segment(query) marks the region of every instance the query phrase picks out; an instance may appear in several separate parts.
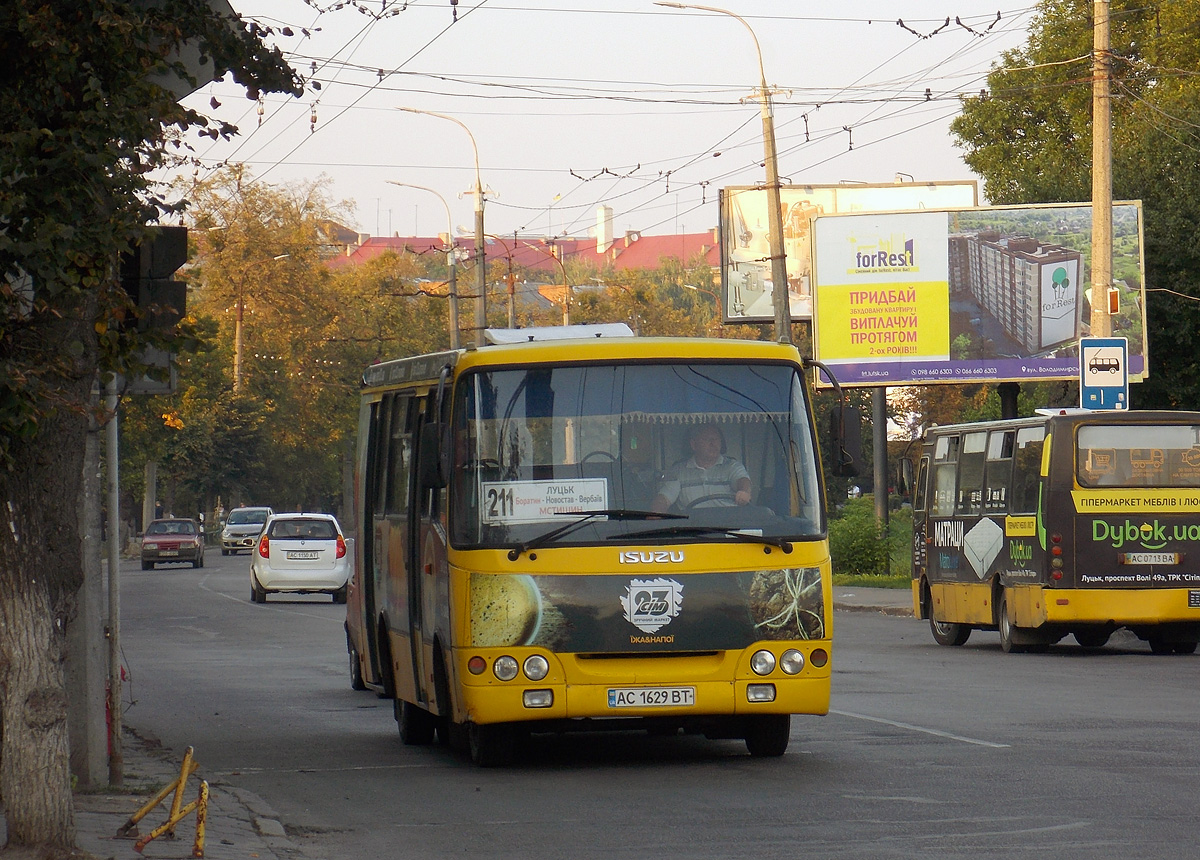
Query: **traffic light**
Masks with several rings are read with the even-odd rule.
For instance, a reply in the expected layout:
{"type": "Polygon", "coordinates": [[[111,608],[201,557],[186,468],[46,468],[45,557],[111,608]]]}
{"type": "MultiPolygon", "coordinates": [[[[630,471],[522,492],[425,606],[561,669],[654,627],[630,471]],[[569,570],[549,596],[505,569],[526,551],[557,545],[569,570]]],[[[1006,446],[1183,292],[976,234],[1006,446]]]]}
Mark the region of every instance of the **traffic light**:
{"type": "Polygon", "coordinates": [[[187,227],[159,227],[138,245],[120,255],[120,282],[139,309],[138,329],[144,331],[150,329],[169,329],[179,322],[185,314],[186,296],[186,284],[170,278],[187,260],[187,227]]]}

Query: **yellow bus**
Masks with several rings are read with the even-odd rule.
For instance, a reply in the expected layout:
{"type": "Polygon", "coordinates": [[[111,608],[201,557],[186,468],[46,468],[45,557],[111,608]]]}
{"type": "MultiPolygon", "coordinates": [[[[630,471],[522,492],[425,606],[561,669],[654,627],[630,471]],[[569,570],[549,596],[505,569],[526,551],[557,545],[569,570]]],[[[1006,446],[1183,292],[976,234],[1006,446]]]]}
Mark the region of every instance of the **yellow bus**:
{"type": "Polygon", "coordinates": [[[963,645],[974,629],[998,630],[1004,652],[1043,651],[1069,634],[1084,648],[1102,647],[1117,628],[1128,628],[1159,654],[1193,654],[1200,639],[1200,412],[1091,411],[1049,410],[1030,418],[936,427],[925,432],[914,492],[913,599],[916,616],[929,620],[934,640],[943,645],[963,645]]]}
{"type": "Polygon", "coordinates": [[[824,494],[805,363],[792,345],[726,340],[611,337],[603,326],[488,333],[495,344],[379,363],[364,373],[355,484],[357,537],[346,627],[353,685],[392,697],[404,744],[460,743],[482,767],[507,763],[530,732],[639,728],[661,733],[702,732],[712,738],[743,738],[752,756],[782,756],[790,736],[790,714],[827,714],[830,696],[832,599],[824,494]]]}

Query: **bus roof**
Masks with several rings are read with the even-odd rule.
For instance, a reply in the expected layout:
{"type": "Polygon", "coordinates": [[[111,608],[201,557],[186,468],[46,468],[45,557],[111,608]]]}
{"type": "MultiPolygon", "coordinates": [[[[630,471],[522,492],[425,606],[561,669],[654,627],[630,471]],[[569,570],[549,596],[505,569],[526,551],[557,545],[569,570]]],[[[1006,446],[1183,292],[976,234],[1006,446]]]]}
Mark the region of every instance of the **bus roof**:
{"type": "Polygon", "coordinates": [[[593,337],[581,339],[554,339],[490,345],[396,359],[371,365],[364,371],[363,384],[366,388],[387,387],[422,381],[436,382],[445,367],[466,369],[467,367],[522,364],[644,360],[785,361],[800,362],[800,356],[794,345],[764,341],[706,338],[593,337]]]}

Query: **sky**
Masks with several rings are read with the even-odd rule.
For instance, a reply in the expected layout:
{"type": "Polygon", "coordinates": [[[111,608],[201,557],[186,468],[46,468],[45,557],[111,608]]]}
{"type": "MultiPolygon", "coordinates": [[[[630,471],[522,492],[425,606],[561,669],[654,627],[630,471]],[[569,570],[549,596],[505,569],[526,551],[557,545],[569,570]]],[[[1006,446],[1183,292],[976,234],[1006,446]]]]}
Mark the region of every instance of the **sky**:
{"type": "Polygon", "coordinates": [[[196,163],[178,171],[182,178],[203,179],[224,163],[241,163],[256,181],[285,186],[326,177],[332,199],[353,201],[347,225],[370,235],[433,236],[448,229],[473,234],[476,160],[485,194],[486,233],[584,237],[594,234],[598,206],[612,207],[614,233],[669,234],[710,230],[718,225],[718,189],[764,182],[762,121],[755,92],[759,81],[757,39],[774,104],[779,172],[784,184],[975,180],[948,132],[962,94],[977,94],[1005,50],[1024,46],[1035,7],[968,0],[843,0],[839,4],[798,0],[721,0],[729,14],[658,7],[649,0],[378,0],[230,0],[242,17],[274,30],[266,41],[279,47],[307,83],[303,97],[268,95],[256,103],[230,81],[207,84],[185,102],[242,130],[231,142],[194,139],[196,163]],[[398,108],[445,114],[451,120],[398,108]]]}

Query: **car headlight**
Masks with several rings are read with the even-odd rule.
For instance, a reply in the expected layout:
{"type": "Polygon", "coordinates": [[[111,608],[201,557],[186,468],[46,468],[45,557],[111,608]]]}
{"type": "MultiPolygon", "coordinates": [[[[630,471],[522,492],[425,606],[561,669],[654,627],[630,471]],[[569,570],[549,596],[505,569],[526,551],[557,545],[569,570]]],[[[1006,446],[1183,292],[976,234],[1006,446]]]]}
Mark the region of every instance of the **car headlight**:
{"type": "Polygon", "coordinates": [[[143,543],[143,548],[150,550],[156,550],[159,546],[155,543],[143,543]]]}

